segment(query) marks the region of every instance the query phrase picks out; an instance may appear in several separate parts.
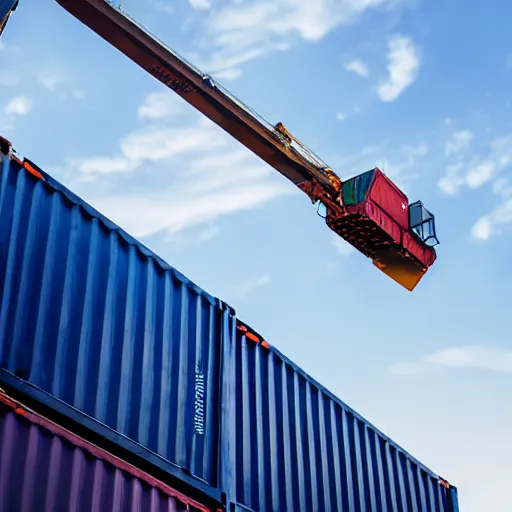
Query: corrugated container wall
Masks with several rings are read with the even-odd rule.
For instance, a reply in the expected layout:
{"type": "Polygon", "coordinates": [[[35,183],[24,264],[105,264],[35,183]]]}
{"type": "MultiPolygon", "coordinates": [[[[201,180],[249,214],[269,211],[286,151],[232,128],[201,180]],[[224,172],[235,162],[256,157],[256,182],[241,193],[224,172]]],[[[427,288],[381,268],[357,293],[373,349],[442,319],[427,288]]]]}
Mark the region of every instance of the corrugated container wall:
{"type": "Polygon", "coordinates": [[[218,451],[220,415],[220,353],[225,322],[231,323],[231,313],[223,304],[200,289],[47,175],[37,179],[38,169],[6,157],[2,161],[0,196],[0,367],[51,394],[134,440],[213,487],[218,485],[218,451]]]}
{"type": "Polygon", "coordinates": [[[23,511],[28,512],[137,512],[141,511],[162,512],[209,512],[209,509],[135,468],[127,464],[42,417],[23,408],[4,394],[0,394],[0,510],[7,512],[23,511]]]}
{"type": "Polygon", "coordinates": [[[192,473],[194,486],[216,500],[227,500],[229,510],[275,511],[412,512],[457,512],[456,491],[326,390],[242,323],[236,322],[234,310],[196,286],[27,160],[3,158],[0,187],[0,383],[21,379],[107,425],[145,447],[142,457],[159,454],[167,472],[189,482],[192,473]]]}
{"type": "Polygon", "coordinates": [[[279,511],[421,512],[454,512],[456,504],[438,476],[431,472],[330,393],[276,350],[254,341],[254,336],[248,337],[244,331],[238,329],[233,349],[234,358],[235,402],[230,408],[237,413],[231,425],[233,437],[235,468],[232,476],[235,482],[232,490],[238,503],[252,510],[279,511]]]}

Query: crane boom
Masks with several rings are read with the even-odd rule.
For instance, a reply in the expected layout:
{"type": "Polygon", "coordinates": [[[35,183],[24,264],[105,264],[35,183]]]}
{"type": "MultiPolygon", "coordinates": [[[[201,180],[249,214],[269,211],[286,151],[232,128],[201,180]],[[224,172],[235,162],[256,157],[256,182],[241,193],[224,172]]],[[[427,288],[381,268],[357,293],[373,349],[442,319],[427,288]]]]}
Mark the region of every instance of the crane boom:
{"type": "Polygon", "coordinates": [[[323,195],[326,200],[334,200],[340,181],[331,169],[294,137],[290,135],[280,122],[274,127],[268,123],[212,79],[209,75],[202,72],[164,44],[117,7],[103,0],[56,0],[59,4],[84,24],[153,76],[166,85],[202,113],[291,181],[297,185],[314,180],[320,185],[317,195],[323,195]]]}
{"type": "MultiPolygon", "coordinates": [[[[313,203],[320,202],[326,207],[326,223],[329,228],[373,261],[374,265],[408,290],[412,290],[436,259],[436,253],[433,247],[439,243],[435,231],[434,217],[420,201],[410,204],[404,193],[377,168],[343,182],[335,172],[290,133],[282,123],[272,125],[222,87],[209,75],[202,72],[160,41],[109,0],[55,0],[65,9],[82,23],[177,94],[288,179],[309,196],[313,203]]],[[[11,13],[17,7],[18,0],[0,0],[0,34],[11,13]]]]}

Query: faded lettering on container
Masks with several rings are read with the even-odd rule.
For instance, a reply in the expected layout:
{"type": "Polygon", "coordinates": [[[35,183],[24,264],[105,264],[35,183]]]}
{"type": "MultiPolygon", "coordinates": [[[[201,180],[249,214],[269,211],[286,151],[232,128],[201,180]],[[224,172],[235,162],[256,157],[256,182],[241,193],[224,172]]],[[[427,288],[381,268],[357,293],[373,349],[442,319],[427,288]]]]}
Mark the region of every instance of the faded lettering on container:
{"type": "Polygon", "coordinates": [[[194,432],[202,436],[204,434],[204,427],[205,413],[204,409],[205,399],[205,377],[199,365],[197,363],[195,370],[195,401],[194,408],[195,412],[194,419],[194,432]]]}

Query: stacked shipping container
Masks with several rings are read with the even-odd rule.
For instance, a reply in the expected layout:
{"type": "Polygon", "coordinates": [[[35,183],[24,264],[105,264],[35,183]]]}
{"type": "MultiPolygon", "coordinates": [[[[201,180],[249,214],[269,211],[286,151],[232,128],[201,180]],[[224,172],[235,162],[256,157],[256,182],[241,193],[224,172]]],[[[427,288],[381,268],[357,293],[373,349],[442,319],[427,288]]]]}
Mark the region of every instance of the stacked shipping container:
{"type": "Polygon", "coordinates": [[[0,510],[7,512],[23,511],[28,512],[84,512],[141,511],[150,510],[154,512],[210,512],[209,508],[175,490],[136,468],[65,429],[46,418],[31,411],[4,393],[0,391],[0,510]]]}
{"type": "Polygon", "coordinates": [[[258,337],[236,319],[234,309],[200,289],[29,161],[18,159],[4,142],[0,194],[0,382],[56,397],[60,403],[76,408],[132,442],[132,449],[161,462],[166,471],[218,499],[249,510],[270,511],[301,510],[398,511],[447,512],[456,510],[456,490],[441,484],[441,480],[267,344],[253,341],[258,337]]]}

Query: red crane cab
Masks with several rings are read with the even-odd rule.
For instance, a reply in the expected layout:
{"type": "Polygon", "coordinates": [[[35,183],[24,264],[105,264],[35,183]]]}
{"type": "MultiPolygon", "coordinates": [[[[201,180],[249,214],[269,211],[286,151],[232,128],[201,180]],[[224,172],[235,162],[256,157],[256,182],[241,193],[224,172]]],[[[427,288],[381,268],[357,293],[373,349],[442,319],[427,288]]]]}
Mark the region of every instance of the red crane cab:
{"type": "Polygon", "coordinates": [[[436,259],[435,247],[439,242],[436,235],[434,216],[418,201],[410,204],[406,195],[377,167],[358,176],[343,182],[340,194],[341,214],[327,213],[326,222],[330,228],[362,253],[373,260],[374,264],[386,274],[411,292],[436,259]]]}

